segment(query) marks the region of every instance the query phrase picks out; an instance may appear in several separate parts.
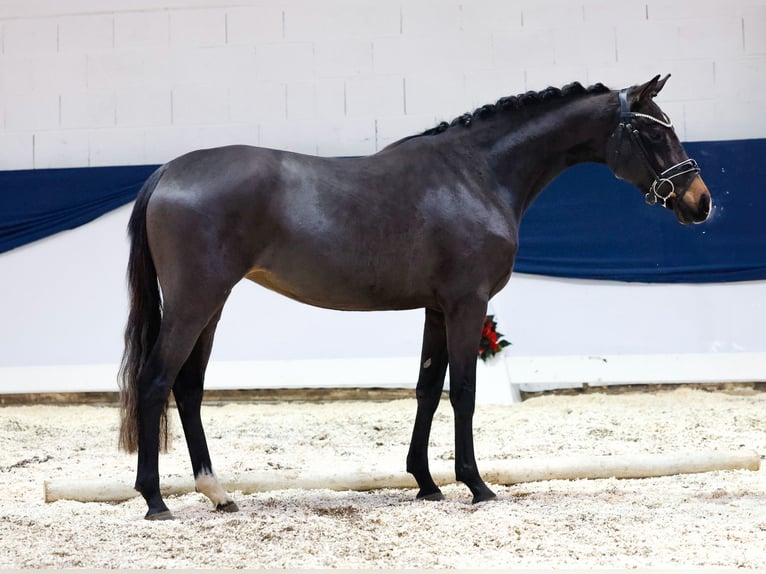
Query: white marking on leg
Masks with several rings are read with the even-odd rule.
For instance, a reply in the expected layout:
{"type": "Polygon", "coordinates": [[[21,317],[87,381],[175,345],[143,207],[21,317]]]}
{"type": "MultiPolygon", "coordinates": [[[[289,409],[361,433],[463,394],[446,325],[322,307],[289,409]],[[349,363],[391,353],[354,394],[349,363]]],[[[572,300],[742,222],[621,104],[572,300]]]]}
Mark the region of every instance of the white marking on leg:
{"type": "Polygon", "coordinates": [[[212,471],[205,469],[195,478],[195,485],[196,491],[201,493],[208,497],[216,507],[227,504],[232,502],[232,500],[222,487],[218,479],[212,471]]]}

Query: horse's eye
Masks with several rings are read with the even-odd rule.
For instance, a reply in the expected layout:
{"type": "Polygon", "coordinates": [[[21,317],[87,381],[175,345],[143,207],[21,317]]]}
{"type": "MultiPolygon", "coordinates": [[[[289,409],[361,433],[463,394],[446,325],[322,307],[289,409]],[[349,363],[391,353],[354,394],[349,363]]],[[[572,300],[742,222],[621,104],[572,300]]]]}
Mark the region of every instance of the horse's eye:
{"type": "Polygon", "coordinates": [[[658,130],[650,130],[647,132],[647,136],[650,141],[654,143],[661,143],[664,139],[664,134],[658,130]]]}

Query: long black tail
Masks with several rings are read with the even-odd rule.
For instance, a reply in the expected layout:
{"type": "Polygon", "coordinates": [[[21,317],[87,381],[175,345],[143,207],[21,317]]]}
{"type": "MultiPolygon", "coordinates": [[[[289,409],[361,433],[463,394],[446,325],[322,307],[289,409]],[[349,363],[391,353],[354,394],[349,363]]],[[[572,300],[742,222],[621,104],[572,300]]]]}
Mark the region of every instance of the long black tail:
{"type": "MultiPolygon", "coordinates": [[[[140,190],[136,199],[128,226],[130,241],[130,252],[127,271],[130,305],[129,315],[124,334],[124,351],[119,372],[121,419],[119,442],[119,447],[128,452],[135,452],[138,448],[138,434],[139,382],[141,373],[158,336],[162,314],[162,305],[155,266],[151,256],[147,237],[146,216],[148,202],[164,171],[165,166],[161,166],[149,177],[140,190]]],[[[161,447],[167,447],[167,419],[164,411],[161,423],[161,447]]]]}

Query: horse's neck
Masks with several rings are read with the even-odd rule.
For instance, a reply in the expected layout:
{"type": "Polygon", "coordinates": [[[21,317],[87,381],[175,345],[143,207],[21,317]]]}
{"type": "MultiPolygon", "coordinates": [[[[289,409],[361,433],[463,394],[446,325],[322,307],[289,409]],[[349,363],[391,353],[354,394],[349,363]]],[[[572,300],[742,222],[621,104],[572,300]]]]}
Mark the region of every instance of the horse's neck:
{"type": "Polygon", "coordinates": [[[506,193],[512,194],[511,201],[523,212],[548,183],[567,168],[579,163],[588,162],[604,163],[607,140],[614,127],[614,106],[610,105],[609,94],[599,94],[562,102],[557,106],[553,105],[536,115],[533,109],[526,113],[499,119],[496,126],[483,135],[483,144],[496,178],[506,193]]]}

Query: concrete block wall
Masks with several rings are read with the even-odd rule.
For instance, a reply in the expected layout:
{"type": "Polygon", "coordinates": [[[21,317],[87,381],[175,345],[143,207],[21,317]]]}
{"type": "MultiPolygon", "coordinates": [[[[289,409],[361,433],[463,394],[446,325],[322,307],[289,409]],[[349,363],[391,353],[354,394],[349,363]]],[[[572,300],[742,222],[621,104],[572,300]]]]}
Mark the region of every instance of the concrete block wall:
{"type": "Polygon", "coordinates": [[[0,169],[16,169],[161,163],[192,149],[236,142],[327,155],[371,154],[395,140],[507,95],[574,81],[622,87],[668,71],[674,75],[660,101],[674,120],[683,140],[703,140],[766,137],[766,0],[409,0],[69,0],[1,0],[0,5],[0,169]]]}

